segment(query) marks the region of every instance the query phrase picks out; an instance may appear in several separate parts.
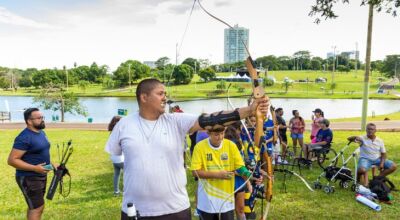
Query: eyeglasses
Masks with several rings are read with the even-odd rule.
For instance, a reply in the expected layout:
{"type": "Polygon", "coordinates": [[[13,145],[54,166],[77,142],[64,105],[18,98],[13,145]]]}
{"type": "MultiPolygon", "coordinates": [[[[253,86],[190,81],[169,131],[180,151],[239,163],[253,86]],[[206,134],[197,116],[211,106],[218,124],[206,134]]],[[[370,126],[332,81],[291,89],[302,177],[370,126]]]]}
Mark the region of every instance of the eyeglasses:
{"type": "Polygon", "coordinates": [[[33,118],[33,117],[29,119],[33,120],[37,120],[38,119],[43,120],[46,118],[44,116],[40,116],[40,117],[33,118]]]}

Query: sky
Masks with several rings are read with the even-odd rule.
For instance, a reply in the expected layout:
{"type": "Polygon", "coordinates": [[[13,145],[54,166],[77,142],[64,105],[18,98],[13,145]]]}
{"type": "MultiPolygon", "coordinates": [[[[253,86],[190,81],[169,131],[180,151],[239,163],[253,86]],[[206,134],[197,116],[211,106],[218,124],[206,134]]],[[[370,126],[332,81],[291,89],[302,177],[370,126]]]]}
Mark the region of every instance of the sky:
{"type": "MultiPolygon", "coordinates": [[[[129,59],[141,61],[154,61],[163,56],[168,56],[174,64],[178,47],[178,64],[188,57],[199,59],[209,59],[212,64],[223,63],[224,32],[225,26],[208,16],[196,4],[185,35],[185,30],[193,0],[33,0],[0,0],[0,66],[23,69],[32,67],[37,68],[53,68],[72,67],[75,61],[78,65],[89,65],[93,62],[102,65],[108,65],[113,71],[123,62],[129,59]]],[[[213,14],[232,25],[237,24],[250,30],[249,47],[251,55],[255,58],[266,55],[289,56],[300,50],[309,50],[313,56],[326,57],[327,52],[331,52],[336,45],[336,51],[354,51],[357,43],[361,59],[365,59],[367,25],[368,7],[358,5],[362,0],[352,0],[350,4],[335,6],[339,18],[332,20],[324,20],[318,25],[314,23],[315,17],[307,16],[315,0],[201,0],[202,5],[213,14]]],[[[393,17],[384,13],[375,13],[373,33],[372,60],[382,59],[391,54],[400,54],[400,17],[393,17]]]]}

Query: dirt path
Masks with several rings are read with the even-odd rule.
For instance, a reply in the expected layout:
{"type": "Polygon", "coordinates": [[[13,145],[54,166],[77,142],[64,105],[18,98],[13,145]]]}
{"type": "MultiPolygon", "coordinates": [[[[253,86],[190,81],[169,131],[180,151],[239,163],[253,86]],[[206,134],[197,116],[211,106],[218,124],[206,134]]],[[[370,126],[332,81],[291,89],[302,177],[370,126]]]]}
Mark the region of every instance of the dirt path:
{"type": "MultiPolygon", "coordinates": [[[[63,129],[84,130],[107,130],[107,123],[47,123],[46,126],[47,129],[63,129]]],[[[377,125],[377,129],[381,131],[395,131],[400,132],[400,121],[370,121],[377,125]]],[[[330,127],[334,130],[360,130],[360,122],[332,122],[330,127]]],[[[0,129],[21,129],[26,127],[25,123],[10,123],[4,122],[6,123],[0,123],[0,129]]],[[[307,127],[306,129],[310,130],[310,123],[307,123],[307,127]]]]}

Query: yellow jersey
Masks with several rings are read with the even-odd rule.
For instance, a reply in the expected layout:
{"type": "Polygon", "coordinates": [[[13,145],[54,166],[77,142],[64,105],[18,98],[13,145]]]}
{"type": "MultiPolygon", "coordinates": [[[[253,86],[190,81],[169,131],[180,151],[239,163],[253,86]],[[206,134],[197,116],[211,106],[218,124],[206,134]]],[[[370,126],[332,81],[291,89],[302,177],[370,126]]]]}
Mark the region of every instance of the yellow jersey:
{"type": "MultiPolygon", "coordinates": [[[[244,165],[243,160],[235,143],[225,138],[217,149],[210,144],[209,138],[206,139],[201,141],[195,146],[192,158],[191,170],[216,171],[226,170],[227,171],[234,171],[244,165]]],[[[234,182],[235,178],[233,174],[230,179],[200,179],[198,189],[198,201],[197,208],[203,212],[212,213],[226,212],[234,209],[234,182]]]]}

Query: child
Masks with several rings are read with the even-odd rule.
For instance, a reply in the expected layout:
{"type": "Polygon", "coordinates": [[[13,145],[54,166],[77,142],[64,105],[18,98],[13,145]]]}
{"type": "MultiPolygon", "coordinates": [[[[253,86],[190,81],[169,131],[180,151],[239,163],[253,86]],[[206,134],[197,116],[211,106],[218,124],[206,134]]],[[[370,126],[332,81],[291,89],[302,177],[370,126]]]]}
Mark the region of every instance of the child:
{"type": "Polygon", "coordinates": [[[252,174],[245,168],[243,160],[235,143],[225,138],[224,140],[225,128],[219,128],[217,129],[207,131],[209,138],[199,142],[194,149],[191,166],[192,174],[200,178],[198,190],[198,199],[197,206],[201,219],[207,220],[218,219],[219,213],[221,213],[221,219],[234,220],[234,197],[235,171],[241,176],[248,179],[252,174]]]}

